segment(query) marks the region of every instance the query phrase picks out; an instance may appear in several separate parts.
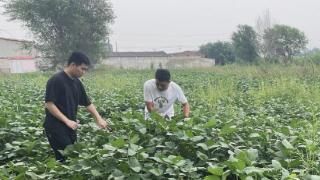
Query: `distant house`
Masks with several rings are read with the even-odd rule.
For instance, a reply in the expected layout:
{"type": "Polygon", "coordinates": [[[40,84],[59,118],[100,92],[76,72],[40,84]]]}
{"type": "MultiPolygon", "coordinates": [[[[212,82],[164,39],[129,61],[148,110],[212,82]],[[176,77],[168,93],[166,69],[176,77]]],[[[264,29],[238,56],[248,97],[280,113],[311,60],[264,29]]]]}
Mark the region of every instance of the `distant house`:
{"type": "Polygon", "coordinates": [[[18,73],[33,72],[37,71],[38,52],[33,48],[29,50],[26,49],[27,46],[31,45],[31,41],[6,38],[0,37],[0,73],[18,73]]]}
{"type": "Polygon", "coordinates": [[[129,69],[146,69],[169,68],[205,68],[214,66],[214,60],[210,59],[203,58],[203,55],[196,51],[188,51],[176,53],[168,54],[162,51],[157,52],[113,52],[108,55],[107,59],[103,61],[103,65],[104,64],[110,67],[129,69]]]}
{"type": "Polygon", "coordinates": [[[112,67],[130,69],[152,69],[162,67],[167,63],[169,59],[169,55],[166,53],[162,51],[157,51],[153,52],[112,52],[108,55],[107,59],[103,61],[103,64],[112,67]]]}
{"type": "Polygon", "coordinates": [[[185,52],[180,52],[168,54],[170,55],[170,60],[168,64],[169,67],[176,68],[207,68],[211,67],[215,65],[215,61],[212,59],[205,58],[205,56],[198,51],[183,51],[185,52]]]}
{"type": "Polygon", "coordinates": [[[7,38],[0,37],[0,57],[5,57],[24,56],[32,56],[34,57],[38,55],[38,52],[33,48],[29,50],[28,51],[25,47],[31,44],[33,42],[26,40],[21,40],[17,39],[7,38]]]}
{"type": "Polygon", "coordinates": [[[28,56],[21,56],[19,57],[0,57],[0,72],[5,73],[22,73],[35,72],[38,70],[37,65],[38,60],[36,57],[28,56]]]}
{"type": "Polygon", "coordinates": [[[204,55],[202,54],[198,51],[186,51],[182,52],[172,53],[169,55],[172,57],[176,57],[191,58],[204,58],[204,55]]]}

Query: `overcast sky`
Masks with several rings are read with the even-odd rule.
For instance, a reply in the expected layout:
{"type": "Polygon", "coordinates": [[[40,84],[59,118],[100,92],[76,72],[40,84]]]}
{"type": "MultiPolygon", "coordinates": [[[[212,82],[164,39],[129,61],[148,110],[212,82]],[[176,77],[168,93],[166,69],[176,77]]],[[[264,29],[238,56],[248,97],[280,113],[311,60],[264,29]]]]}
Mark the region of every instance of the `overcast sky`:
{"type": "MultiPolygon", "coordinates": [[[[320,0],[215,0],[111,0],[116,17],[115,22],[112,26],[112,30],[111,41],[115,49],[117,43],[118,51],[147,51],[164,50],[168,52],[187,50],[196,50],[202,44],[219,40],[229,40],[233,31],[235,31],[238,24],[246,24],[254,26],[258,16],[268,9],[274,21],[279,24],[284,24],[296,27],[305,32],[309,40],[309,48],[316,47],[320,47],[320,23],[318,22],[320,18],[320,0]]],[[[31,39],[30,33],[17,22],[7,22],[8,17],[0,15],[0,36],[23,39],[31,39]]]]}

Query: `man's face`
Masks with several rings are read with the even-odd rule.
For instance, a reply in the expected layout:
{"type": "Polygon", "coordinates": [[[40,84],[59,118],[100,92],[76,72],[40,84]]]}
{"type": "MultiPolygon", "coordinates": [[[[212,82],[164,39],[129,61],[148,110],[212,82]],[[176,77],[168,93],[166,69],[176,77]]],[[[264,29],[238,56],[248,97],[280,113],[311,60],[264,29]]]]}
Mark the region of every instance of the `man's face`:
{"type": "Polygon", "coordinates": [[[171,81],[162,81],[156,80],[156,85],[159,91],[164,91],[168,89],[170,82],[171,81]]]}
{"type": "Polygon", "coordinates": [[[83,76],[88,70],[89,69],[88,65],[82,64],[81,65],[71,64],[72,66],[72,73],[75,78],[79,78],[83,76]]]}

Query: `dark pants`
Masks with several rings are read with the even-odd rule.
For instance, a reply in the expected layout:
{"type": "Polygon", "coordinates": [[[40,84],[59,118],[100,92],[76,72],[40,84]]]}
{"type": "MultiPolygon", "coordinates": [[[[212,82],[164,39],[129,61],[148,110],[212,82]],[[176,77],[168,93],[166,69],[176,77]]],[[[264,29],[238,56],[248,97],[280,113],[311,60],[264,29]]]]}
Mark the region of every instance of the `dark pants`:
{"type": "Polygon", "coordinates": [[[75,143],[77,139],[76,132],[68,129],[62,128],[58,130],[57,129],[53,129],[45,128],[45,132],[50,145],[54,152],[56,160],[61,162],[65,162],[66,158],[58,151],[60,150],[64,150],[67,146],[75,143]]]}

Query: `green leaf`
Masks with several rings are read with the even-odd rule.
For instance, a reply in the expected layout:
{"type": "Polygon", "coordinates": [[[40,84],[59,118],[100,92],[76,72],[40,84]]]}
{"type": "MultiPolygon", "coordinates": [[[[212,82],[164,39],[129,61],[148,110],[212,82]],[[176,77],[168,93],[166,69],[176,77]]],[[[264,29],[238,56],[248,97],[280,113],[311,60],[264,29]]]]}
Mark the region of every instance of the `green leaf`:
{"type": "Polygon", "coordinates": [[[141,152],[140,154],[142,158],[147,159],[149,156],[150,155],[144,152],[141,152]]]}
{"type": "Polygon", "coordinates": [[[218,176],[212,175],[211,176],[207,176],[203,179],[206,180],[220,180],[222,179],[218,176]]]}
{"type": "Polygon", "coordinates": [[[251,138],[256,138],[261,136],[257,133],[252,133],[248,136],[251,138]]]}
{"type": "Polygon", "coordinates": [[[19,175],[14,178],[14,180],[25,180],[25,173],[20,173],[19,175]]]}
{"type": "Polygon", "coordinates": [[[258,157],[258,150],[256,149],[251,149],[253,148],[247,150],[248,156],[248,157],[251,161],[255,161],[258,157]]]}
{"type": "Polygon", "coordinates": [[[250,176],[248,176],[244,179],[247,180],[254,180],[254,178],[250,176]]]}
{"type": "Polygon", "coordinates": [[[260,168],[254,167],[246,167],[243,171],[248,175],[249,175],[253,173],[264,173],[265,170],[260,168]]]}
{"type": "Polygon", "coordinates": [[[185,131],[184,131],[187,137],[188,136],[190,138],[194,137],[194,135],[192,131],[191,130],[187,130],[185,131]]]}
{"type": "Polygon", "coordinates": [[[131,169],[128,163],[126,163],[123,161],[121,161],[118,165],[118,169],[125,174],[127,174],[131,173],[131,169]]]}
{"type": "Polygon", "coordinates": [[[307,175],[307,180],[320,180],[320,176],[316,175],[309,175],[308,177],[307,175]]]}
{"type": "Polygon", "coordinates": [[[116,150],[116,148],[110,145],[106,144],[102,146],[104,147],[103,148],[107,150],[114,151],[116,150]]]}
{"type": "Polygon", "coordinates": [[[164,158],[164,161],[165,159],[168,163],[169,162],[173,164],[176,164],[183,160],[183,157],[179,156],[169,155],[169,157],[168,158],[164,158]]]}
{"type": "Polygon", "coordinates": [[[10,143],[6,143],[5,146],[7,150],[10,150],[14,148],[10,143]]]}
{"type": "Polygon", "coordinates": [[[130,145],[128,149],[128,155],[131,156],[135,155],[139,149],[139,146],[134,144],[130,144],[130,145]]]}
{"type": "Polygon", "coordinates": [[[135,155],[137,152],[134,150],[130,148],[128,150],[128,155],[131,156],[135,155]]]}
{"type": "Polygon", "coordinates": [[[211,166],[213,167],[209,167],[208,170],[211,174],[219,176],[222,176],[224,171],[223,172],[223,168],[221,167],[215,166],[211,166]]]}
{"type": "Polygon", "coordinates": [[[235,170],[240,170],[240,171],[244,170],[244,169],[246,166],[245,162],[242,160],[234,158],[232,158],[226,162],[227,165],[230,169],[235,170]]]}
{"type": "Polygon", "coordinates": [[[157,162],[160,163],[164,162],[159,158],[157,157],[150,157],[150,159],[152,159],[157,162]]]}
{"type": "Polygon", "coordinates": [[[26,172],[26,175],[30,177],[30,178],[35,180],[40,179],[38,177],[35,173],[31,172],[26,172]]]}
{"type": "Polygon", "coordinates": [[[202,136],[195,136],[190,139],[194,142],[197,142],[205,138],[202,136]]]}
{"type": "Polygon", "coordinates": [[[232,134],[237,131],[237,129],[235,125],[226,125],[221,129],[220,134],[223,135],[227,135],[232,134]]]}
{"type": "Polygon", "coordinates": [[[58,163],[57,162],[55,159],[51,158],[46,164],[49,169],[53,169],[58,163]]]}
{"type": "Polygon", "coordinates": [[[141,166],[139,162],[136,158],[133,157],[129,159],[129,163],[128,164],[131,169],[136,172],[140,172],[141,170],[141,166]]]}
{"type": "Polygon", "coordinates": [[[199,151],[196,152],[198,158],[202,160],[207,160],[208,158],[209,157],[205,154],[199,151]]]}
{"type": "Polygon", "coordinates": [[[146,134],[147,131],[146,128],[142,128],[138,130],[140,131],[139,132],[143,134],[146,134]]]}
{"type": "Polygon", "coordinates": [[[133,180],[141,180],[141,178],[139,174],[133,174],[135,175],[130,175],[128,178],[128,179],[133,180]]]}
{"type": "Polygon", "coordinates": [[[282,143],[286,149],[294,149],[294,148],[291,144],[290,142],[285,139],[282,141],[282,143]]]}
{"type": "Polygon", "coordinates": [[[204,125],[205,128],[211,128],[215,126],[217,121],[213,119],[210,120],[205,124],[204,125]]]}
{"type": "Polygon", "coordinates": [[[196,145],[200,147],[204,150],[207,151],[208,150],[208,146],[204,143],[199,143],[196,145]]]}
{"type": "Polygon", "coordinates": [[[91,170],[91,174],[95,177],[103,176],[101,175],[103,174],[99,171],[95,169],[93,170],[91,170]]]}
{"type": "Polygon", "coordinates": [[[23,166],[27,165],[23,162],[17,162],[19,163],[15,163],[14,166],[23,166]]]}
{"type": "Polygon", "coordinates": [[[116,140],[111,142],[111,145],[118,148],[123,148],[125,146],[125,142],[123,138],[119,138],[116,140]]]}
{"type": "Polygon", "coordinates": [[[272,160],[272,167],[277,170],[283,169],[282,168],[282,166],[280,162],[276,160],[272,160]]]}
{"type": "Polygon", "coordinates": [[[114,171],[113,169],[112,175],[115,177],[124,177],[124,176],[123,172],[117,169],[115,169],[114,171]]]}
{"type": "Polygon", "coordinates": [[[161,169],[155,168],[148,171],[156,176],[162,176],[163,175],[163,171],[161,169]]]}
{"type": "Polygon", "coordinates": [[[139,135],[135,134],[133,135],[135,136],[131,137],[130,142],[133,144],[137,143],[140,139],[139,135]]]}

